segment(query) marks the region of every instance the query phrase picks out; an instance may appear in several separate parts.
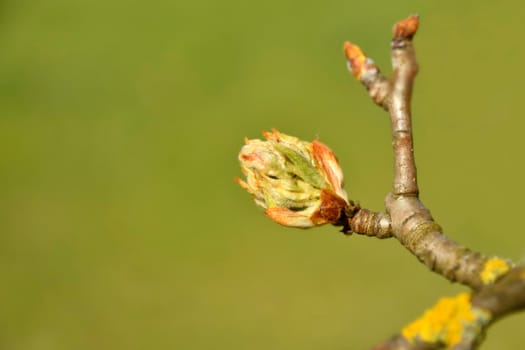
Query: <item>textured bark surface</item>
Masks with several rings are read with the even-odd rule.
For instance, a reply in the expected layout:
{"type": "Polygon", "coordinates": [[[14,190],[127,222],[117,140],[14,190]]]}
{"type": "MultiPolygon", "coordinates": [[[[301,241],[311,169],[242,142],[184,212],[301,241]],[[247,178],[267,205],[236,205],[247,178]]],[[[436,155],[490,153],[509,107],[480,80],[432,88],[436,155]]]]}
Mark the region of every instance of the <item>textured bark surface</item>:
{"type": "Polygon", "coordinates": [[[347,42],[344,49],[352,75],[363,83],[373,101],[387,111],[390,116],[394,164],[392,192],[385,199],[386,214],[376,213],[363,209],[349,216],[349,225],[355,233],[382,238],[395,237],[409,251],[431,270],[451,281],[460,283],[470,287],[472,292],[467,297],[463,296],[456,299],[443,298],[432,308],[397,335],[373,348],[377,350],[396,349],[474,349],[479,345],[488,326],[501,317],[525,308],[525,267],[514,267],[511,263],[499,258],[486,257],[455,242],[444,235],[440,226],[435,222],[426,206],[420,201],[414,150],[411,109],[411,96],[418,67],[412,40],[419,26],[419,17],[411,16],[394,25],[391,46],[393,76],[389,82],[376,65],[357,45],[347,42]],[[442,315],[450,315],[449,320],[442,315]]]}

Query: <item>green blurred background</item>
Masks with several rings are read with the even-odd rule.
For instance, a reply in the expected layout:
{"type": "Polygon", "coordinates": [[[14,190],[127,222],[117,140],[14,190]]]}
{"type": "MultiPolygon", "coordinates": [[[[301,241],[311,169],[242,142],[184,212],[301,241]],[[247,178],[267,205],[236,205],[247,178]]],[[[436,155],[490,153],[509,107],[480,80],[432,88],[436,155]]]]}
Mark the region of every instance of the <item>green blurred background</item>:
{"type": "MultiPolygon", "coordinates": [[[[245,136],[255,138],[272,127],[307,140],[318,137],[336,152],[346,173],[347,191],[365,206],[379,211],[391,184],[391,150],[387,115],[369,100],[363,88],[346,71],[341,44],[347,39],[359,44],[388,74],[390,29],[396,21],[417,12],[423,21],[415,40],[421,68],[413,100],[416,153],[423,199],[450,237],[480,251],[519,260],[525,255],[525,236],[520,225],[525,194],[523,91],[525,49],[521,42],[525,29],[522,1],[346,1],[302,2],[289,0],[248,2],[244,1],[0,0],[0,277],[0,349],[18,350],[107,349],[361,349],[386,339],[442,296],[464,290],[429,272],[395,241],[342,236],[333,226],[306,231],[287,229],[269,221],[232,179],[240,174],[236,157],[245,136]]],[[[515,315],[493,326],[483,349],[517,349],[524,343],[525,315],[515,315]]]]}

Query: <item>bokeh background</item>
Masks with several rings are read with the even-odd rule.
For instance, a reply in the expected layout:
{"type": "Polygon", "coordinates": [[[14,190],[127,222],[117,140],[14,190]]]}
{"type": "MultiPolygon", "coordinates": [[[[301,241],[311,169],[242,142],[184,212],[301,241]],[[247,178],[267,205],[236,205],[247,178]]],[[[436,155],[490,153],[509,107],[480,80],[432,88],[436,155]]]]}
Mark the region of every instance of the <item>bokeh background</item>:
{"type": "MultiPolygon", "coordinates": [[[[389,41],[392,24],[412,13],[420,13],[422,24],[415,39],[420,67],[413,102],[416,154],[423,200],[449,236],[477,250],[518,260],[525,256],[525,236],[521,223],[525,193],[523,93],[525,49],[521,43],[525,27],[522,1],[300,1],[66,0],[4,0],[0,2],[0,346],[2,350],[133,349],[363,349],[389,337],[441,297],[465,290],[428,271],[395,241],[342,236],[333,226],[305,231],[284,228],[269,221],[232,179],[240,174],[236,157],[245,136],[254,138],[273,127],[309,141],[318,137],[336,152],[346,173],[347,191],[363,205],[379,211],[391,184],[391,150],[387,115],[370,102],[363,88],[346,71],[342,50],[343,40],[355,41],[389,73],[389,41]]],[[[524,343],[525,315],[514,315],[492,327],[483,349],[517,349],[524,343]]]]}

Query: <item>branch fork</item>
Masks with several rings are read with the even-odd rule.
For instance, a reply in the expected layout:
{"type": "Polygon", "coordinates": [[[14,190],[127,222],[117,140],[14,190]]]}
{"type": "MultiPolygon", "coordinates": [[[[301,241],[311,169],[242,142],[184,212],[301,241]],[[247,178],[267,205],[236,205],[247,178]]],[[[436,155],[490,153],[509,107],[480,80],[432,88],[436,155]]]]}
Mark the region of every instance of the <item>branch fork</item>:
{"type": "Polygon", "coordinates": [[[419,17],[414,14],[394,25],[391,46],[391,57],[393,72],[391,79],[386,78],[375,63],[356,44],[345,42],[343,48],[350,73],[365,86],[372,101],[387,111],[390,117],[394,165],[392,190],[385,198],[385,212],[374,212],[355,204],[343,189],[343,175],[334,153],[325,145],[316,140],[310,143],[278,132],[264,133],[267,141],[247,140],[239,156],[247,181],[237,179],[240,185],[254,195],[254,199],[271,219],[285,226],[305,228],[328,224],[343,227],[342,231],[347,234],[353,233],[380,238],[395,238],[423,264],[452,282],[459,282],[472,290],[452,298],[442,298],[419,318],[402,329],[401,333],[378,345],[373,349],[450,349],[463,350],[474,349],[482,341],[485,330],[495,321],[511,313],[525,308],[525,266],[516,266],[509,261],[495,257],[488,257],[464,247],[444,235],[440,226],[434,221],[428,208],[420,201],[414,149],[411,109],[412,92],[418,69],[413,40],[419,26],[419,17]]]}
{"type": "Polygon", "coordinates": [[[414,151],[411,109],[412,90],[418,70],[413,40],[419,26],[419,16],[411,16],[394,25],[391,46],[393,73],[391,81],[384,77],[372,59],[368,58],[358,46],[349,42],[344,43],[344,51],[351,74],[364,85],[373,101],[387,111],[390,116],[394,162],[394,175],[392,192],[385,198],[385,207],[390,219],[391,233],[406,248],[430,269],[451,281],[461,283],[471,288],[471,293],[461,295],[456,298],[443,298],[419,319],[408,325],[398,336],[378,345],[373,349],[474,349],[481,342],[485,329],[496,320],[512,312],[525,308],[525,266],[514,266],[511,262],[498,258],[484,256],[456,243],[444,235],[441,228],[433,219],[429,211],[420,200],[414,151]]]}

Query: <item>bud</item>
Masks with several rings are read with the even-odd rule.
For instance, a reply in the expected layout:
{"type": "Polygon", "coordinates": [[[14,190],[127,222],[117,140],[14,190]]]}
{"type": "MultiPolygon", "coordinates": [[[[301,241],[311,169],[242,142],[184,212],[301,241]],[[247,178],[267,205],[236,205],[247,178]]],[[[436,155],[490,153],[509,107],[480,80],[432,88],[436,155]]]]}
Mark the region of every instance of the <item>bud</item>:
{"type": "Polygon", "coordinates": [[[264,208],[266,215],[279,224],[287,226],[305,228],[327,224],[339,224],[349,204],[346,192],[343,189],[343,175],[337,159],[331,150],[325,145],[317,141],[309,143],[273,130],[272,132],[263,132],[266,141],[246,139],[239,155],[242,170],[247,180],[235,179],[241,186],[254,196],[255,203],[264,208]]]}

